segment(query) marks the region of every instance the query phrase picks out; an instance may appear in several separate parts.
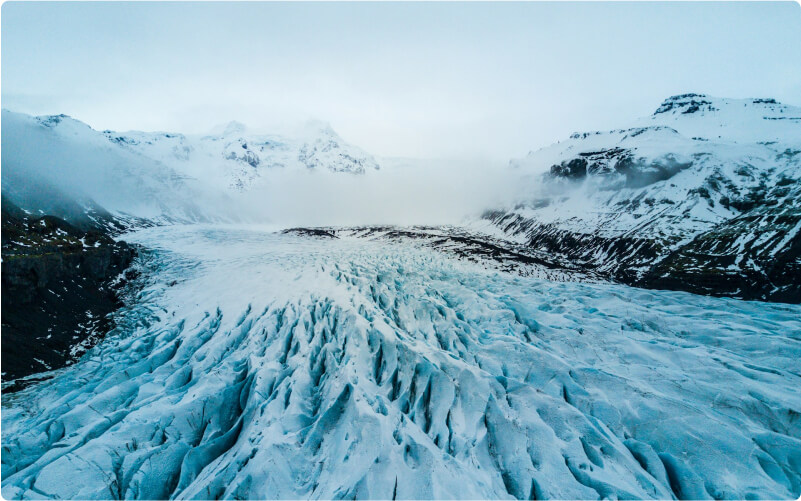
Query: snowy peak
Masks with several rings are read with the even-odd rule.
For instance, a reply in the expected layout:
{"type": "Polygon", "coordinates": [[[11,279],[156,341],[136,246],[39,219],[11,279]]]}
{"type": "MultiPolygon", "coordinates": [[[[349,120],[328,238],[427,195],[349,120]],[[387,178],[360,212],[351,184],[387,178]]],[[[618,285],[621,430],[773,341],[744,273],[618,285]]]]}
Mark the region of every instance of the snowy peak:
{"type": "Polygon", "coordinates": [[[735,99],[728,99],[712,97],[702,94],[689,93],[668,97],[652,115],[656,116],[661,114],[682,115],[687,115],[698,113],[702,115],[706,112],[713,112],[730,107],[736,108],[743,107],[750,108],[766,115],[770,116],[783,113],[785,109],[792,108],[782,104],[771,98],[735,99]]]}
{"type": "Polygon", "coordinates": [[[674,113],[688,114],[695,113],[703,109],[710,111],[715,111],[718,109],[713,106],[711,101],[707,99],[707,95],[699,94],[689,93],[680,95],[672,96],[665,100],[659,108],[654,112],[654,116],[664,113],[674,113]]]}
{"type": "Polygon", "coordinates": [[[247,191],[267,181],[265,177],[271,171],[287,169],[302,170],[315,170],[356,174],[362,174],[369,170],[379,170],[379,165],[372,156],[359,148],[344,141],[328,124],[321,122],[310,122],[297,135],[261,134],[254,133],[242,123],[235,121],[215,128],[213,134],[198,136],[168,133],[127,132],[122,134],[111,131],[103,132],[110,141],[213,185],[224,185],[235,191],[247,191]]]}
{"type": "Polygon", "coordinates": [[[661,141],[673,134],[697,141],[709,141],[745,143],[769,142],[774,141],[797,142],[801,136],[798,132],[801,121],[801,107],[784,105],[771,98],[733,99],[719,98],[701,94],[688,93],[669,97],[658,107],[652,115],[635,120],[627,128],[605,131],[575,132],[569,139],[589,139],[590,144],[597,136],[614,135],[619,142],[648,132],[661,141]]]}
{"type": "Polygon", "coordinates": [[[244,123],[232,121],[217,127],[208,135],[188,135],[172,132],[114,131],[110,130],[96,131],[83,122],[62,114],[33,117],[4,110],[4,121],[27,122],[31,126],[49,130],[61,137],[66,137],[103,150],[120,148],[127,157],[132,154],[141,161],[175,172],[180,176],[192,178],[210,187],[225,186],[235,191],[245,191],[267,182],[266,176],[270,171],[287,169],[300,171],[313,170],[341,173],[359,174],[380,169],[380,165],[372,155],[342,139],[327,122],[309,121],[294,135],[266,134],[253,133],[244,123]]]}
{"type": "Polygon", "coordinates": [[[690,280],[696,284],[690,290],[781,300],[795,298],[800,292],[784,279],[796,272],[770,264],[779,256],[792,264],[801,234],[801,108],[784,105],[772,99],[722,99],[699,94],[682,94],[666,99],[653,115],[640,119],[628,128],[574,134],[568,139],[510,162],[531,178],[531,190],[516,207],[494,212],[487,218],[513,238],[577,259],[586,259],[590,266],[613,270],[613,276],[628,283],[667,287],[687,290],[690,280]],[[740,279],[745,276],[758,277],[746,283],[740,279]]]}
{"type": "Polygon", "coordinates": [[[314,133],[306,137],[301,146],[297,158],[308,168],[313,169],[325,167],[334,172],[349,172],[362,174],[369,170],[379,170],[380,166],[371,155],[356,147],[345,143],[333,129],[327,124],[317,124],[313,127],[314,133]]]}
{"type": "Polygon", "coordinates": [[[801,125],[801,108],[782,104],[771,98],[732,99],[711,97],[703,94],[683,94],[667,98],[651,117],[639,121],[643,124],[657,124],[672,127],[687,137],[702,140],[715,140],[737,142],[782,141],[791,141],[799,138],[797,125],[801,125]]]}
{"type": "MultiPolygon", "coordinates": [[[[670,155],[687,159],[716,155],[729,159],[733,155],[739,159],[756,151],[770,150],[768,156],[775,156],[801,148],[801,108],[782,104],[773,99],[732,99],[716,98],[701,94],[681,94],[666,99],[652,115],[632,122],[629,127],[612,130],[575,133],[567,140],[530,153],[526,158],[512,161],[512,166],[521,166],[534,172],[547,170],[563,161],[583,157],[619,157],[621,153],[635,157],[650,160],[670,155]],[[742,148],[752,148],[746,153],[742,148]]],[[[595,169],[596,172],[605,173],[609,169],[595,169]]]]}
{"type": "Polygon", "coordinates": [[[88,127],[88,125],[65,114],[61,114],[57,115],[50,115],[38,116],[34,119],[43,126],[52,128],[59,125],[63,122],[67,124],[72,124],[80,126],[88,127]]]}
{"type": "Polygon", "coordinates": [[[224,126],[222,130],[222,136],[240,135],[245,134],[248,128],[242,123],[237,121],[231,121],[224,126]]]}

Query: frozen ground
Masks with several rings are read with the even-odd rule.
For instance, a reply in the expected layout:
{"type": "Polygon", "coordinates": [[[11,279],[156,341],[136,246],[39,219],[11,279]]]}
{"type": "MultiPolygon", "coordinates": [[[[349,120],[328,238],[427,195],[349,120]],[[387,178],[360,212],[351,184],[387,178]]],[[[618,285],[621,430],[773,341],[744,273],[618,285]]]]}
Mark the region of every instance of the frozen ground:
{"type": "Polygon", "coordinates": [[[151,278],[130,309],[120,313],[120,328],[78,362],[48,380],[2,399],[2,493],[5,498],[514,498],[797,498],[801,490],[801,306],[748,302],[600,284],[561,283],[503,273],[451,258],[415,243],[305,237],[245,229],[187,226],[148,229],[125,237],[154,249],[141,263],[151,278]]]}

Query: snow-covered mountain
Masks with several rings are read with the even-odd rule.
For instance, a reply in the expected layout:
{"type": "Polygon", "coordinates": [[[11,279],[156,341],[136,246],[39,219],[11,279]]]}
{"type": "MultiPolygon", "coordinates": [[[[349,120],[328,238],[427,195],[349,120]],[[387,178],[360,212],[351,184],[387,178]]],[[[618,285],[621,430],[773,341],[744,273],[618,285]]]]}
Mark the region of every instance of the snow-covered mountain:
{"type": "Polygon", "coordinates": [[[96,131],[86,124],[65,115],[33,117],[3,109],[2,120],[2,168],[3,194],[22,208],[38,213],[63,217],[74,224],[84,225],[96,220],[145,224],[170,222],[231,221],[242,218],[246,205],[238,204],[239,192],[260,187],[267,171],[318,171],[352,174],[359,174],[380,169],[371,155],[345,142],[327,125],[310,123],[294,137],[250,134],[242,124],[233,122],[208,135],[192,136],[174,133],[96,131]]]}
{"type": "Polygon", "coordinates": [[[231,220],[223,211],[212,212],[211,208],[225,207],[225,194],[209,188],[197,179],[181,173],[158,161],[120,147],[84,123],[64,115],[34,117],[5,110],[2,115],[2,194],[23,209],[36,213],[58,216],[80,226],[135,220],[162,223],[174,221],[231,220]]]}
{"type": "Polygon", "coordinates": [[[278,169],[314,169],[357,174],[362,174],[369,170],[379,170],[379,165],[373,157],[359,148],[343,141],[330,126],[317,122],[309,123],[295,138],[276,135],[253,134],[240,122],[231,122],[208,135],[189,135],[170,133],[125,132],[103,131],[104,135],[111,141],[127,149],[159,161],[184,174],[208,179],[215,183],[220,183],[235,190],[246,190],[258,185],[268,171],[278,169]]]}
{"type": "Polygon", "coordinates": [[[719,99],[695,93],[669,97],[651,116],[639,120],[626,128],[603,132],[575,133],[568,139],[513,161],[511,165],[530,175],[531,196],[514,207],[488,212],[485,216],[492,226],[483,228],[537,248],[589,264],[613,278],[638,285],[775,300],[801,300],[801,135],[801,108],[783,105],[772,99],[719,99]]]}
{"type": "MultiPolygon", "coordinates": [[[[529,180],[525,198],[493,210],[469,227],[528,250],[529,257],[543,258],[632,285],[780,301],[801,302],[801,110],[769,99],[721,99],[692,93],[670,97],[652,114],[616,131],[576,133],[566,140],[513,161],[512,166],[529,180]]],[[[398,180],[400,169],[382,169],[372,156],[342,140],[329,126],[315,122],[293,137],[255,134],[235,121],[203,136],[171,133],[97,131],[67,116],[34,117],[3,111],[3,192],[12,202],[35,213],[56,215],[80,226],[84,221],[137,221],[141,222],[267,220],[273,215],[307,211],[316,199],[326,196],[336,208],[370,198],[371,184],[334,182],[327,175],[356,180],[398,180]],[[286,183],[286,193],[275,187],[286,183]]],[[[436,181],[454,187],[466,174],[455,172],[453,178],[436,181]]],[[[398,211],[412,199],[400,201],[398,211]]]]}

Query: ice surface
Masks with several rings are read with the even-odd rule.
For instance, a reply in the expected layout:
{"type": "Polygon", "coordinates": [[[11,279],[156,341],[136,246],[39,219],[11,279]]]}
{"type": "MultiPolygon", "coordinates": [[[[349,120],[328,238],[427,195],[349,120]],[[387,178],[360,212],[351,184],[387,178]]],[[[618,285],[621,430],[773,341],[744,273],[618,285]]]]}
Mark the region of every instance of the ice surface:
{"type": "Polygon", "coordinates": [[[150,280],[133,305],[119,314],[119,328],[76,364],[56,372],[54,378],[3,398],[2,493],[5,498],[253,498],[717,498],[796,498],[801,492],[801,306],[748,302],[601,284],[558,283],[506,274],[450,258],[417,244],[299,237],[239,228],[175,226],[147,229],[124,237],[155,250],[140,258],[150,280]]]}

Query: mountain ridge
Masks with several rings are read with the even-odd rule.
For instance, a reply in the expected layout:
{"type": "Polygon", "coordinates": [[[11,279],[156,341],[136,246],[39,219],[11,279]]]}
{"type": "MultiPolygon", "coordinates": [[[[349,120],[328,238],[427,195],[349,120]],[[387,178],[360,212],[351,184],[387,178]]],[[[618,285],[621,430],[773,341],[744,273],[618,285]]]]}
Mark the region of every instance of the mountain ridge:
{"type": "Polygon", "coordinates": [[[530,196],[511,207],[487,211],[483,217],[493,228],[474,224],[485,231],[499,231],[510,239],[581,261],[617,280],[636,286],[670,288],[752,299],[801,302],[801,257],[798,252],[801,224],[801,108],[783,105],[772,99],[739,100],[714,98],[701,94],[683,94],[667,98],[654,113],[633,123],[636,127],[574,134],[567,140],[530,153],[523,159],[512,161],[512,167],[525,172],[534,189],[530,196]],[[783,265],[776,268],[769,263],[776,257],[783,265]]]}

